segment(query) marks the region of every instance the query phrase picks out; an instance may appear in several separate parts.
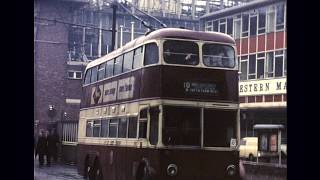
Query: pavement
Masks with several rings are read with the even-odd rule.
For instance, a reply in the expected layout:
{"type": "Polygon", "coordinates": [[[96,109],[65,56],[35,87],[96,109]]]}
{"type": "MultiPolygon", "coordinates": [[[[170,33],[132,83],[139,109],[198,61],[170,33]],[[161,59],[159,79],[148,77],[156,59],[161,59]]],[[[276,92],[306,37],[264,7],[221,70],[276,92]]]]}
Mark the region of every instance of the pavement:
{"type": "Polygon", "coordinates": [[[49,167],[45,165],[44,166],[40,168],[38,158],[36,159],[34,159],[34,180],[84,180],[84,178],[80,175],[78,174],[77,169],[75,165],[68,165],[61,163],[53,164],[49,167]]]}

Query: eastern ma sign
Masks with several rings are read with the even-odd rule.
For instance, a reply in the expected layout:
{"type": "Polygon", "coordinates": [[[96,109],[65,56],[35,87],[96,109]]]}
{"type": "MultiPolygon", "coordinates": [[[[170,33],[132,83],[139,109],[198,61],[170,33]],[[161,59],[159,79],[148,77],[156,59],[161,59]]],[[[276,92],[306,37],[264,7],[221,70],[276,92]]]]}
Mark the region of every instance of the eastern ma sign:
{"type": "Polygon", "coordinates": [[[277,78],[277,79],[257,80],[248,81],[244,81],[239,83],[239,95],[242,96],[259,95],[278,94],[286,94],[287,89],[287,85],[286,78],[277,78]]]}

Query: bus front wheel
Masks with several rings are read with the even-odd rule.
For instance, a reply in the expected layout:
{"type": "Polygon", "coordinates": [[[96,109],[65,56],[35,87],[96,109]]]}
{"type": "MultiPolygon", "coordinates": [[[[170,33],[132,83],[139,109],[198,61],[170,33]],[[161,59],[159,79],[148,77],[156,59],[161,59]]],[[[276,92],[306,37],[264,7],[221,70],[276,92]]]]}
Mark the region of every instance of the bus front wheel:
{"type": "Polygon", "coordinates": [[[145,163],[140,163],[137,170],[136,176],[136,180],[151,180],[151,177],[150,177],[148,169],[145,163]]]}
{"type": "Polygon", "coordinates": [[[99,160],[96,160],[94,164],[94,166],[92,176],[93,176],[92,180],[102,180],[103,178],[102,169],[100,165],[99,160]]]}

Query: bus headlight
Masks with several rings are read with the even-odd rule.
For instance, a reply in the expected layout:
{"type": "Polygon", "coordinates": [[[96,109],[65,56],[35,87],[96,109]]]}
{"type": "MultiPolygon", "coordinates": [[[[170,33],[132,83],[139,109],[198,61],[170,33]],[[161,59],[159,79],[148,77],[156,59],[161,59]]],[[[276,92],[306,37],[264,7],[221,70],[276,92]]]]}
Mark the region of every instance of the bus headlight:
{"type": "Polygon", "coordinates": [[[257,155],[259,158],[261,155],[259,151],[257,155]]]}
{"type": "Polygon", "coordinates": [[[234,176],[236,174],[236,170],[235,165],[229,165],[227,168],[227,175],[230,176],[234,176]]]}
{"type": "Polygon", "coordinates": [[[177,175],[178,169],[176,165],[174,164],[169,164],[167,168],[167,173],[169,176],[173,176],[177,175]]]}

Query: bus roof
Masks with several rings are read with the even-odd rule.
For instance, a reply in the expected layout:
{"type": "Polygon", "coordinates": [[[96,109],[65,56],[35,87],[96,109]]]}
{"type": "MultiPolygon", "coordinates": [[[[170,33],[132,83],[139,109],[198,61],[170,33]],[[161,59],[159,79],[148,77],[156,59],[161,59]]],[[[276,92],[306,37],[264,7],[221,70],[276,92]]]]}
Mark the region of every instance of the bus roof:
{"type": "Polygon", "coordinates": [[[169,38],[178,38],[185,39],[198,40],[209,41],[225,43],[231,44],[235,44],[235,43],[234,39],[230,36],[229,35],[218,32],[210,32],[194,31],[185,29],[177,28],[164,28],[152,32],[146,35],[137,38],[127,43],[122,47],[115,50],[108,54],[93,61],[89,63],[88,62],[87,68],[89,68],[97,65],[105,61],[106,60],[111,59],[116,57],[123,52],[127,51],[127,50],[136,46],[136,45],[144,43],[146,41],[154,39],[169,38]]]}

